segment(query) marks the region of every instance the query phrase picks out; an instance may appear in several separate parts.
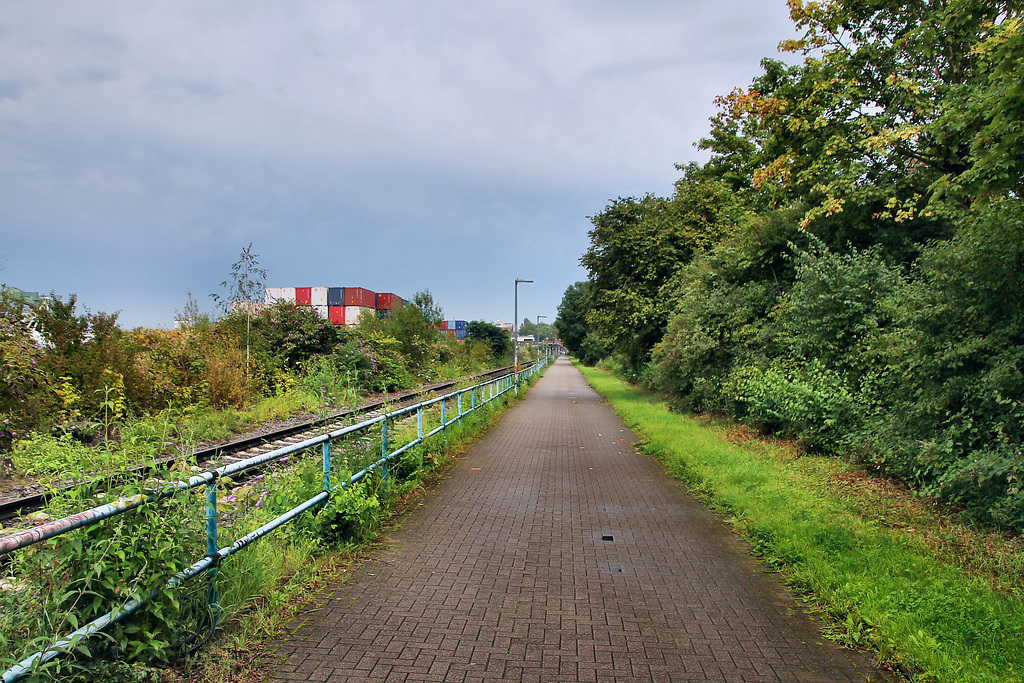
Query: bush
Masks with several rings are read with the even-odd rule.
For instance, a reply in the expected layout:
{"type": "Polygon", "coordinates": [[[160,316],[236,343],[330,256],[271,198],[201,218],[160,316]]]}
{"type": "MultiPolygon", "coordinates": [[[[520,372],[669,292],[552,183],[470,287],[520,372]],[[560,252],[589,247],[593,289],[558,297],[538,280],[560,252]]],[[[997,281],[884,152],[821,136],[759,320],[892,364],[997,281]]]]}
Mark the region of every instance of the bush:
{"type": "Polygon", "coordinates": [[[807,238],[799,233],[796,215],[777,211],[718,246],[714,251],[701,255],[682,271],[676,285],[676,305],[664,339],[654,348],[653,359],[657,369],[657,385],[667,393],[676,409],[733,413],[735,409],[723,388],[733,368],[762,360],[772,355],[774,330],[769,326],[769,315],[786,285],[795,278],[792,256],[794,240],[804,244],[807,238]]]}
{"type": "Polygon", "coordinates": [[[1024,456],[1024,207],[1020,201],[1005,201],[988,206],[969,219],[955,239],[926,248],[913,279],[885,301],[895,327],[880,340],[878,352],[887,372],[878,379],[875,399],[888,407],[876,423],[871,455],[886,466],[911,478],[942,499],[963,505],[972,516],[1015,529],[1024,528],[1024,512],[1020,499],[1021,474],[1018,467],[1024,456]]]}
{"type": "MultiPolygon", "coordinates": [[[[44,368],[42,352],[33,340],[21,305],[4,294],[0,299],[0,449],[7,450],[15,440],[34,430],[48,429],[52,421],[53,413],[62,408],[59,391],[60,385],[44,368]]],[[[69,401],[74,393],[72,388],[68,395],[69,401]]]]}
{"type": "Polygon", "coordinates": [[[849,388],[845,377],[816,360],[802,364],[778,358],[765,368],[743,367],[733,372],[726,386],[727,394],[740,405],[743,419],[762,430],[799,438],[809,445],[834,453],[840,452],[849,442],[850,434],[858,430],[860,414],[856,396],[849,388]]]}

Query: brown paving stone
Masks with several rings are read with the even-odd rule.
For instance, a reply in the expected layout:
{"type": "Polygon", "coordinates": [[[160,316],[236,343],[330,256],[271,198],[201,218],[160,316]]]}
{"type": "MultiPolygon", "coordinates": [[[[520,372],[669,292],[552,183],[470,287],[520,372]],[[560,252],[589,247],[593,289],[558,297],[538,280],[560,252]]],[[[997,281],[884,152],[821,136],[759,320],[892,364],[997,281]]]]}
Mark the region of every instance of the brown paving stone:
{"type": "Polygon", "coordinates": [[[864,656],[823,640],[816,625],[773,576],[763,571],[721,521],[687,496],[650,457],[635,452],[634,437],[572,366],[562,358],[450,472],[429,498],[387,539],[384,551],[324,596],[323,606],[275,645],[273,682],[297,680],[435,682],[505,681],[550,683],[560,681],[856,681],[892,679],[874,669],[864,656]]]}

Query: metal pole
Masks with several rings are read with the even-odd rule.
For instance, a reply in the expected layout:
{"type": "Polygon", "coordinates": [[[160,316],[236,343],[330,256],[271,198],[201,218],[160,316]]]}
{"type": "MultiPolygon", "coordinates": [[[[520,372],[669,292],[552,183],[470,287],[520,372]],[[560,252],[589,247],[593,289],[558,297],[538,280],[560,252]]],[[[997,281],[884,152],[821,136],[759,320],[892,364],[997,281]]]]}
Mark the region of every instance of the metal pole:
{"type": "Polygon", "coordinates": [[[515,279],[514,298],[513,340],[514,350],[514,365],[515,383],[518,387],[518,283],[531,283],[534,281],[517,278],[515,279]]]}
{"type": "Polygon", "coordinates": [[[206,550],[207,557],[214,561],[208,575],[207,599],[213,625],[217,622],[219,611],[219,595],[216,584],[217,566],[219,560],[218,551],[218,520],[217,477],[207,483],[206,492],[206,550]]]}
{"type": "Polygon", "coordinates": [[[330,441],[325,441],[322,445],[323,475],[323,490],[326,492],[330,492],[331,453],[331,445],[330,441]]]}
{"type": "Polygon", "coordinates": [[[388,471],[388,464],[386,459],[388,454],[388,446],[387,429],[388,421],[386,417],[381,423],[382,453],[382,460],[384,461],[382,467],[382,478],[385,491],[389,490],[388,471]]]}

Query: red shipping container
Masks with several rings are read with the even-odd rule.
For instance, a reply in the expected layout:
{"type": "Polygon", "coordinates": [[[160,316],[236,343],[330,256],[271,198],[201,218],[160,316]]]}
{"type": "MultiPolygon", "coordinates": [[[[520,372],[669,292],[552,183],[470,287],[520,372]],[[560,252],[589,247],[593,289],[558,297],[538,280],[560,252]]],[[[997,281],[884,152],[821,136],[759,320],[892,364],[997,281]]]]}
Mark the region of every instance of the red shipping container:
{"type": "Polygon", "coordinates": [[[302,305],[312,305],[311,295],[312,291],[312,287],[296,287],[295,290],[296,293],[295,298],[297,304],[302,305]]]}
{"type": "Polygon", "coordinates": [[[345,325],[345,306],[330,306],[328,309],[328,317],[331,322],[337,325],[345,325]]]}
{"type": "Polygon", "coordinates": [[[344,287],[344,304],[347,306],[358,306],[372,308],[376,308],[376,294],[370,290],[359,287],[344,287]]]}
{"type": "Polygon", "coordinates": [[[447,331],[448,327],[448,322],[446,321],[441,321],[439,327],[440,331],[447,331]]]}
{"type": "Polygon", "coordinates": [[[391,310],[401,307],[401,299],[392,293],[378,293],[376,296],[376,308],[379,310],[391,310]]]}

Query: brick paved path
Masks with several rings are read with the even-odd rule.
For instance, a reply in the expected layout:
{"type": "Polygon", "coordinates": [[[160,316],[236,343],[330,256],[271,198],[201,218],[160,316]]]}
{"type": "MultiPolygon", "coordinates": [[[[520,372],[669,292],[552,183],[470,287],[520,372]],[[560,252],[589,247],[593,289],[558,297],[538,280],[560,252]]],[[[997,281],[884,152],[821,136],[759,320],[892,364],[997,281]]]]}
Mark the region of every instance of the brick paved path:
{"type": "Polygon", "coordinates": [[[773,577],[758,566],[720,520],[687,497],[652,458],[635,453],[632,436],[610,408],[567,361],[561,358],[487,436],[453,466],[448,478],[388,538],[378,558],[361,566],[347,583],[333,587],[323,596],[323,606],[297,622],[286,640],[277,643],[272,681],[516,681],[546,683],[557,681],[847,681],[884,680],[863,658],[822,639],[815,625],[773,577]]]}

